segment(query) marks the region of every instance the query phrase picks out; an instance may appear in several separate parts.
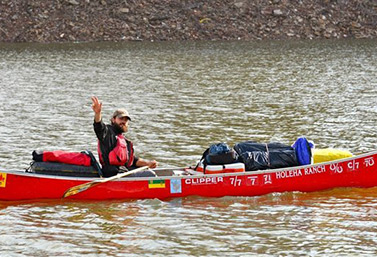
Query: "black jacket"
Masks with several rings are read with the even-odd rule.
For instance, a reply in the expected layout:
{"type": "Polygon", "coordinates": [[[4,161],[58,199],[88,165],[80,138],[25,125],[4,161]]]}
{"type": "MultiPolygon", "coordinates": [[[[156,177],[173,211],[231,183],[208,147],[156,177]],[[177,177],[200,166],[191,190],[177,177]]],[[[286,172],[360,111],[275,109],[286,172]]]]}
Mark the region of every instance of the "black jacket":
{"type": "MultiPolygon", "coordinates": [[[[109,164],[109,159],[108,157],[110,152],[116,147],[117,141],[116,135],[122,134],[122,131],[118,130],[113,126],[108,124],[108,125],[104,124],[102,120],[99,122],[94,122],[93,127],[94,125],[94,130],[99,141],[98,151],[101,151],[102,159],[103,159],[102,166],[102,171],[104,176],[107,177],[115,175],[119,172],[119,169],[126,170],[131,167],[126,167],[113,166],[109,164]]],[[[128,153],[133,152],[134,151],[129,148],[133,146],[132,145],[131,141],[127,140],[126,141],[129,149],[128,153]]],[[[134,167],[138,159],[137,157],[134,157],[134,160],[131,166],[134,167]]],[[[100,154],[100,152],[97,153],[100,154]]]]}

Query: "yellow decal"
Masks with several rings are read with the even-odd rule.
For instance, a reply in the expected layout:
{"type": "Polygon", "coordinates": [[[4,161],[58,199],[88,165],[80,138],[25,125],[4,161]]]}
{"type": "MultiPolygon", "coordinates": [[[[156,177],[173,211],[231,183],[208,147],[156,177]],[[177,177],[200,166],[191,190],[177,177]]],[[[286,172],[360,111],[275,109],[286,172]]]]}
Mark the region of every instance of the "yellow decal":
{"type": "Polygon", "coordinates": [[[5,187],[6,185],[6,180],[7,174],[5,173],[0,173],[0,187],[5,187]]]}
{"type": "Polygon", "coordinates": [[[148,187],[151,188],[165,188],[165,180],[150,180],[148,184],[148,187]]]}

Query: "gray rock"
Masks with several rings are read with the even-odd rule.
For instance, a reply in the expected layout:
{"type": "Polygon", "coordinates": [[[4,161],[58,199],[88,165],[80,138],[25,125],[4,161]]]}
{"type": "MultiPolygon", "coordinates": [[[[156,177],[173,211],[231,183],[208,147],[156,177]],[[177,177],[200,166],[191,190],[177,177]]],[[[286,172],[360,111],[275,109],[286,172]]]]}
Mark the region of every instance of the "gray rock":
{"type": "Polygon", "coordinates": [[[238,1],[240,2],[235,2],[234,4],[237,8],[241,8],[244,7],[244,2],[242,1],[238,1]]]}
{"type": "Polygon", "coordinates": [[[274,9],[273,11],[273,15],[278,16],[283,16],[284,14],[282,10],[280,9],[274,9]]]}
{"type": "Polygon", "coordinates": [[[124,13],[129,13],[130,12],[129,8],[121,8],[120,7],[119,12],[124,13]]]}
{"type": "Polygon", "coordinates": [[[79,5],[79,3],[75,0],[65,0],[70,4],[75,5],[79,5]]]}

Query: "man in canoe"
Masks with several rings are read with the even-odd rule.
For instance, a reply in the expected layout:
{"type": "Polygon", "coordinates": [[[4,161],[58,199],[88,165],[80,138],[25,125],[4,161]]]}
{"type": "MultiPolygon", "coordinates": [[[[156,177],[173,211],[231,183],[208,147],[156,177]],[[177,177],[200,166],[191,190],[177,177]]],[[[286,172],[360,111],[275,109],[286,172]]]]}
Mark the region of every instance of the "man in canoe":
{"type": "Polygon", "coordinates": [[[114,112],[111,118],[111,124],[106,124],[102,121],[102,117],[101,113],[102,109],[102,104],[96,96],[92,96],[92,108],[95,114],[94,117],[94,130],[98,139],[98,152],[103,174],[106,177],[114,176],[120,171],[126,171],[129,169],[137,167],[146,166],[150,168],[155,168],[158,164],[155,160],[150,161],[134,156],[133,143],[122,135],[128,131],[129,122],[131,121],[129,113],[124,109],[119,109],[114,112]]]}

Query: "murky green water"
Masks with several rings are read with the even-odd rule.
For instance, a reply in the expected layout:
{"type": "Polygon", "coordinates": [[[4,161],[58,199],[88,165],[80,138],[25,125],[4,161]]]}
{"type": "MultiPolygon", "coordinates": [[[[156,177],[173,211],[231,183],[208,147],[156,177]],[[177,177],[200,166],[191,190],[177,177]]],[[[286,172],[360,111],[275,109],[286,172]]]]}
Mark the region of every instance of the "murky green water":
{"type": "MultiPolygon", "coordinates": [[[[106,120],[117,107],[125,107],[130,111],[133,121],[128,135],[134,142],[136,151],[141,157],[157,159],[161,166],[182,166],[194,163],[211,143],[224,141],[231,145],[244,140],[253,140],[262,142],[277,141],[289,144],[302,135],[315,142],[317,148],[333,147],[347,149],[355,153],[377,150],[377,40],[341,41],[244,42],[86,44],[56,45],[0,45],[0,167],[7,169],[25,169],[31,160],[31,153],[33,149],[79,151],[87,149],[96,152],[96,141],[92,126],[93,115],[89,96],[96,95],[102,100],[106,120]]],[[[369,256],[377,254],[376,203],[377,190],[339,189],[320,193],[289,193],[250,198],[232,197],[208,199],[194,197],[163,202],[157,200],[113,202],[49,202],[1,203],[0,220],[0,248],[3,256],[204,256],[316,256],[320,255],[335,256],[369,256]]]]}

